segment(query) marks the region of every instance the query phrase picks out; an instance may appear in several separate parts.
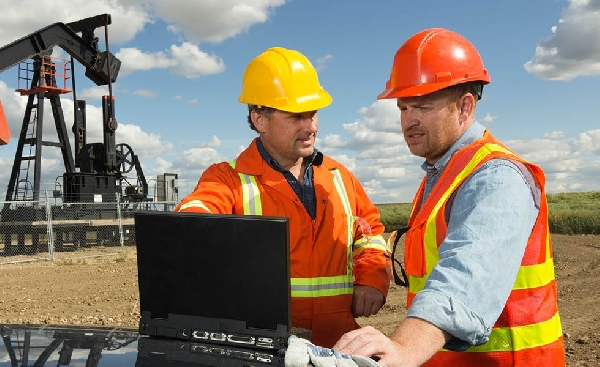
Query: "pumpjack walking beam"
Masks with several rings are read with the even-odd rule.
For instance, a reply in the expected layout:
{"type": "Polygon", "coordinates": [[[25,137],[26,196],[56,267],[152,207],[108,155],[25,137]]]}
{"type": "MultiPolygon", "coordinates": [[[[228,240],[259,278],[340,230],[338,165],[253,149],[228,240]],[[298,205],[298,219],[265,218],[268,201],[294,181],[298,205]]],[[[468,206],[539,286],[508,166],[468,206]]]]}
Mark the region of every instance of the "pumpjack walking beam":
{"type": "Polygon", "coordinates": [[[29,94],[26,113],[24,117],[6,196],[6,201],[18,200],[18,188],[20,180],[27,183],[29,179],[19,180],[19,175],[22,170],[21,164],[34,162],[34,177],[32,198],[27,198],[38,202],[40,187],[42,146],[56,146],[61,148],[66,174],[75,173],[75,164],[68,136],[59,94],[69,92],[65,89],[57,88],[55,66],[50,57],[53,46],[59,46],[86,67],[85,75],[98,85],[109,85],[116,80],[122,62],[107,51],[101,52],[98,48],[98,40],[94,35],[95,28],[106,26],[112,22],[109,13],[66,24],[62,23],[55,23],[5,46],[0,49],[0,72],[30,58],[34,60],[34,69],[29,90],[21,90],[21,94],[29,94]],[[59,143],[42,141],[44,102],[45,98],[49,99],[54,117],[59,143]],[[35,148],[35,154],[23,155],[25,145],[35,148]],[[81,36],[76,34],[81,31],[81,36]]]}
{"type": "Polygon", "coordinates": [[[51,50],[54,46],[58,46],[86,67],[86,76],[99,86],[108,84],[116,81],[121,64],[120,60],[104,51],[100,52],[97,47],[98,40],[94,36],[94,29],[111,24],[111,18],[109,14],[104,14],[70,23],[55,23],[39,30],[10,44],[0,48],[0,72],[43,52],[51,50]],[[77,33],[82,32],[81,38],[77,33]]]}

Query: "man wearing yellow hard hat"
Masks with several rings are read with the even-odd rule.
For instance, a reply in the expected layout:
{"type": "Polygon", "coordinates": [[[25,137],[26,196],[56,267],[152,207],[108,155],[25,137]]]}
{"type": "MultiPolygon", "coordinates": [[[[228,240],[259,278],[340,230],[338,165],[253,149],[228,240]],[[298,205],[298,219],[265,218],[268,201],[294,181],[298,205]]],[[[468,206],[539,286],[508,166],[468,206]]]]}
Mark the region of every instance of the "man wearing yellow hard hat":
{"type": "Polygon", "coordinates": [[[290,233],[292,325],[312,330],[312,343],[330,348],[344,333],[359,327],[353,317],[374,315],[385,302],[390,282],[391,263],[388,249],[382,235],[384,231],[378,210],[368,197],[356,177],[343,165],[320,152],[314,147],[318,126],[318,111],[333,102],[331,96],[320,85],[316,71],[310,61],[298,51],[273,46],[249,62],[245,71],[239,101],[249,106],[248,124],[259,134],[235,160],[215,164],[206,169],[194,191],[182,200],[175,211],[260,215],[289,217],[290,233]]]}

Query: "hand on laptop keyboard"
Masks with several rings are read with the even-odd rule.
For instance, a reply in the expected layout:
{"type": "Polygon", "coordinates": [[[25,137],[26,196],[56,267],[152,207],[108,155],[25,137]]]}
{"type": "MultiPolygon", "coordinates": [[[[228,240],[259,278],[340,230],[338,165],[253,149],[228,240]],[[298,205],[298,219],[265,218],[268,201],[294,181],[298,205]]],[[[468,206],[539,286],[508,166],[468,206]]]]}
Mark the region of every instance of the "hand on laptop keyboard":
{"type": "Polygon", "coordinates": [[[288,346],[285,352],[285,367],[308,367],[312,366],[319,367],[378,367],[377,362],[370,358],[356,355],[352,355],[342,354],[335,350],[314,345],[305,339],[293,335],[288,338],[288,346]]]}

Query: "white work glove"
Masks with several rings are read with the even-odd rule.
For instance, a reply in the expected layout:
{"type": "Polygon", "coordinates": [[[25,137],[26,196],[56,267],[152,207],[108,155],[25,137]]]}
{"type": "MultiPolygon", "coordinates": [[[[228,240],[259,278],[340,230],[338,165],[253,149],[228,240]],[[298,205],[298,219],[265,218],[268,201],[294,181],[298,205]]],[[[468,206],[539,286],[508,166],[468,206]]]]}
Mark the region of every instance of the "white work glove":
{"type": "Polygon", "coordinates": [[[288,346],[285,355],[285,367],[376,367],[380,367],[375,361],[367,357],[352,355],[342,354],[335,350],[314,345],[305,339],[293,335],[288,338],[288,346]]]}

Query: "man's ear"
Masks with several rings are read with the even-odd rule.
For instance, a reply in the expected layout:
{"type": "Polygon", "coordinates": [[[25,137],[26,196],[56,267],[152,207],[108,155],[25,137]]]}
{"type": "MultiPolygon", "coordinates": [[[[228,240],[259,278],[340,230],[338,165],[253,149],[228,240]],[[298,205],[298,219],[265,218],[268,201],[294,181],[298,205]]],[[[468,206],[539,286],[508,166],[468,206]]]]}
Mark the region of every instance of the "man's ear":
{"type": "Polygon", "coordinates": [[[458,105],[459,117],[460,121],[466,121],[474,115],[475,109],[475,97],[470,93],[466,93],[461,97],[459,98],[458,105]]]}
{"type": "Polygon", "coordinates": [[[260,114],[254,110],[253,109],[250,113],[251,120],[256,130],[260,133],[264,133],[266,129],[265,125],[268,119],[267,119],[264,115],[260,114]]]}

